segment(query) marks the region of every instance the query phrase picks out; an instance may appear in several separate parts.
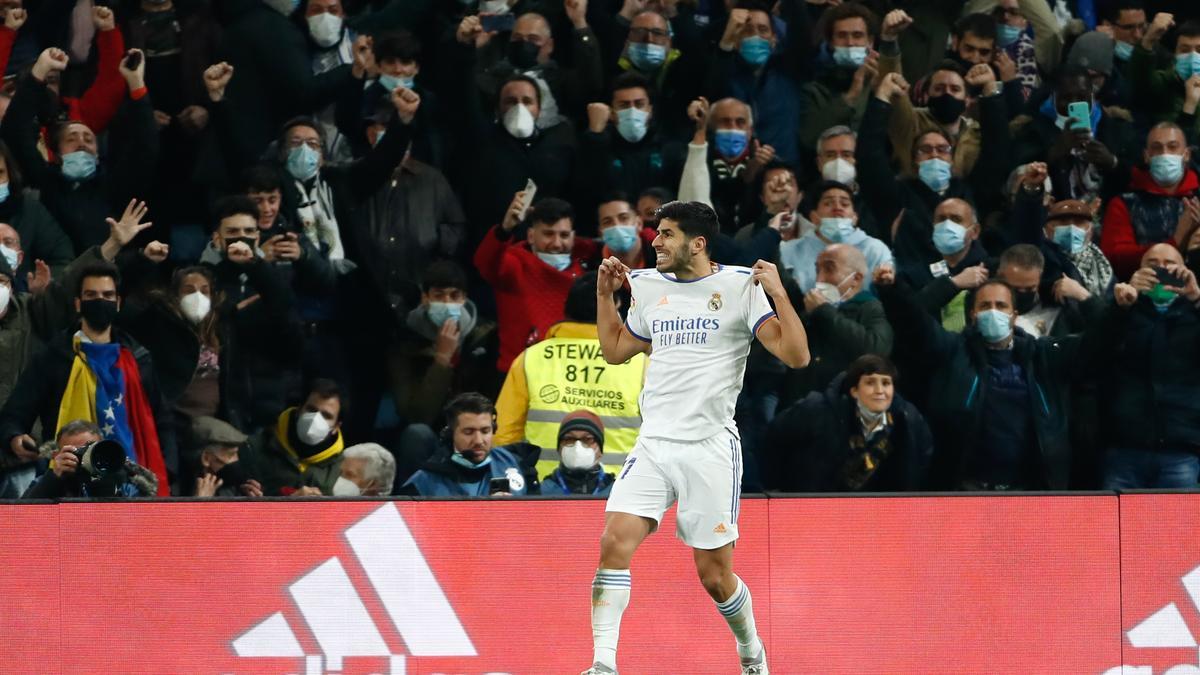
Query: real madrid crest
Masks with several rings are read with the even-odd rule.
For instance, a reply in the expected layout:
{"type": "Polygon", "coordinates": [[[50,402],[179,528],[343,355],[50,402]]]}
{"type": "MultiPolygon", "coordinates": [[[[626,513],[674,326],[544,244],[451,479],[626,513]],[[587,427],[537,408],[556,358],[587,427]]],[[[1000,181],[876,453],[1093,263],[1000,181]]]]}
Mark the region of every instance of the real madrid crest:
{"type": "Polygon", "coordinates": [[[709,310],[714,311],[718,311],[721,309],[722,305],[721,295],[718,293],[713,293],[713,294],[708,303],[709,310]]]}

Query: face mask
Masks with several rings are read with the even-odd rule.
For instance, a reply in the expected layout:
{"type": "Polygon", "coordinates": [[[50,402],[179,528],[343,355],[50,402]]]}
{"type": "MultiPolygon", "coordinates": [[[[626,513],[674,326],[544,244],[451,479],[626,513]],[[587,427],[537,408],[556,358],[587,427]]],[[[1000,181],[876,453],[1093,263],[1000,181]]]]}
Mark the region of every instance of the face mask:
{"type": "Polygon", "coordinates": [[[849,68],[849,67],[858,68],[867,60],[868,51],[866,47],[834,47],[832,54],[833,60],[836,65],[849,68]]]}
{"type": "Polygon", "coordinates": [[[0,203],[7,201],[10,195],[10,187],[8,182],[3,182],[5,183],[0,183],[0,203]]]}
{"type": "Polygon", "coordinates": [[[1132,55],[1134,47],[1131,43],[1116,41],[1114,48],[1114,54],[1119,61],[1128,61],[1132,55]]]}
{"type": "Polygon", "coordinates": [[[430,302],[427,311],[430,320],[435,326],[442,327],[448,320],[459,321],[463,311],[463,303],[430,302]]]}
{"type": "Polygon", "coordinates": [[[97,157],[88,152],[79,150],[62,155],[62,165],[61,169],[63,176],[69,180],[78,181],[86,180],[95,174],[97,166],[97,157]]]}
{"type": "Polygon", "coordinates": [[[769,40],[757,36],[753,36],[742,40],[739,47],[739,52],[742,58],[748,63],[755,66],[760,66],[765,63],[769,59],[771,52],[771,45],[769,40]]]}
{"type": "Polygon", "coordinates": [[[180,298],[180,304],[181,310],[185,317],[193,323],[197,324],[204,320],[208,315],[211,309],[211,299],[206,295],[199,291],[195,291],[180,298]]]}
{"type": "Polygon", "coordinates": [[[307,17],[307,24],[314,41],[322,47],[330,47],[336,44],[341,38],[343,23],[342,18],[326,12],[307,17]]]}
{"type": "Polygon", "coordinates": [[[886,411],[876,412],[872,411],[864,405],[861,401],[856,401],[859,415],[869,426],[874,427],[878,425],[886,415],[886,411]]]}
{"type": "Polygon", "coordinates": [[[840,305],[843,299],[844,293],[840,290],[840,286],[850,279],[853,275],[853,272],[837,284],[833,284],[826,282],[817,282],[814,287],[829,303],[835,306],[840,305]]]}
{"type": "MultiPolygon", "coordinates": [[[[378,79],[379,84],[386,90],[390,92],[395,90],[397,87],[404,86],[404,78],[386,74],[381,74],[378,79]]],[[[406,86],[406,88],[411,88],[411,86],[406,86]]]]}
{"type": "Polygon", "coordinates": [[[562,464],[566,469],[578,471],[583,470],[590,469],[596,464],[595,453],[594,449],[589,448],[580,441],[577,441],[572,444],[561,448],[562,464]]]}
{"type": "Polygon", "coordinates": [[[297,434],[301,442],[309,446],[314,446],[320,444],[328,438],[332,430],[327,420],[319,412],[304,412],[297,417],[296,428],[297,434]]]}
{"type": "Polygon", "coordinates": [[[748,135],[746,131],[737,129],[718,129],[714,134],[714,139],[717,151],[723,157],[727,159],[732,159],[741,156],[748,146],[748,135]]]}
{"type": "Polygon", "coordinates": [[[236,489],[252,478],[246,471],[244,467],[240,461],[235,461],[224,465],[215,475],[222,481],[224,487],[231,487],[236,489]]]}
{"type": "Polygon", "coordinates": [[[373,142],[372,147],[378,146],[378,145],[382,140],[385,136],[386,130],[381,130],[376,134],[374,144],[373,142]]]}
{"type": "Polygon", "coordinates": [[[935,224],[932,238],[935,248],[944,256],[955,254],[963,250],[966,246],[966,228],[952,220],[945,220],[935,224]]]}
{"type": "Polygon", "coordinates": [[[630,43],[627,49],[627,56],[630,61],[638,70],[649,71],[658,69],[664,62],[668,51],[665,46],[649,43],[630,43]]]}
{"type": "Polygon", "coordinates": [[[1053,242],[1066,252],[1072,255],[1077,255],[1083,251],[1086,241],[1087,229],[1073,225],[1061,226],[1054,228],[1053,237],[1053,242]]]}
{"type": "Polygon", "coordinates": [[[80,307],[80,314],[89,327],[96,331],[104,331],[111,326],[118,312],[117,302],[101,299],[81,300],[80,307]]]}
{"type": "Polygon", "coordinates": [[[856,179],[856,165],[842,158],[836,158],[825,163],[822,167],[822,176],[825,180],[829,180],[841,183],[845,185],[851,185],[856,179]]]}
{"type": "Polygon", "coordinates": [[[638,235],[635,227],[631,225],[615,225],[605,229],[602,233],[602,238],[604,242],[613,252],[624,253],[633,249],[637,243],[638,235]]]}
{"type": "Polygon", "coordinates": [[[1017,41],[1020,37],[1023,31],[1021,28],[1005,24],[1002,24],[997,27],[997,41],[1001,47],[1008,47],[1017,41]]]}
{"type": "Polygon", "coordinates": [[[537,257],[558,271],[562,272],[570,266],[571,262],[571,253],[558,253],[536,252],[537,257]]]}
{"type": "Polygon", "coordinates": [[[8,264],[11,270],[15,273],[19,265],[18,264],[19,254],[16,250],[0,244],[0,254],[8,264]]]}
{"type": "Polygon", "coordinates": [[[303,144],[290,150],[288,154],[286,163],[288,172],[295,178],[302,181],[311,179],[316,175],[319,167],[320,153],[306,144],[303,144]]]}
{"type": "Polygon", "coordinates": [[[339,476],[335,482],[332,491],[333,496],[360,496],[362,493],[358,485],[345,477],[339,476]]]}
{"type": "Polygon", "coordinates": [[[855,229],[855,223],[851,218],[841,217],[828,217],[821,219],[818,229],[819,233],[826,239],[832,243],[840,243],[846,239],[855,229]]]}
{"type": "Polygon", "coordinates": [[[1178,294],[1173,291],[1168,290],[1161,284],[1156,284],[1153,288],[1145,292],[1146,297],[1149,298],[1156,308],[1161,312],[1165,312],[1175,300],[1178,294]]]}
{"type": "Polygon", "coordinates": [[[455,463],[469,469],[475,469],[487,466],[491,463],[492,458],[490,453],[478,464],[472,463],[469,459],[465,458],[462,454],[456,451],[452,453],[450,459],[455,463]]]}
{"type": "Polygon", "coordinates": [[[399,77],[399,86],[411,90],[415,88],[415,77],[399,77]]]}
{"type": "Polygon", "coordinates": [[[263,0],[266,5],[277,11],[285,16],[291,15],[300,6],[300,0],[263,0]]]}
{"type": "Polygon", "coordinates": [[[527,70],[536,67],[540,47],[530,42],[518,40],[509,41],[508,50],[508,59],[510,63],[519,70],[527,70]]]}
{"type": "Polygon", "coordinates": [[[508,12],[509,6],[508,0],[482,0],[479,4],[479,12],[486,14],[503,14],[508,12]]]}
{"type": "Polygon", "coordinates": [[[986,341],[992,343],[1000,343],[1011,335],[1011,315],[997,310],[985,310],[977,314],[976,323],[979,331],[986,341]]]}
{"type": "Polygon", "coordinates": [[[503,124],[508,133],[516,138],[521,139],[528,138],[533,135],[535,128],[535,119],[529,110],[523,104],[515,104],[504,115],[503,120],[503,124]]]}
{"type": "Polygon", "coordinates": [[[621,137],[631,143],[636,143],[642,140],[647,132],[648,121],[650,116],[648,112],[634,108],[628,108],[617,112],[617,130],[621,137]]]}
{"type": "Polygon", "coordinates": [[[1034,309],[1038,302],[1038,294],[1036,290],[1033,291],[1014,291],[1014,306],[1020,316],[1028,313],[1034,309]]]}
{"type": "Polygon", "coordinates": [[[921,181],[936,193],[943,193],[949,186],[951,175],[951,167],[950,163],[938,158],[932,158],[918,163],[918,175],[921,181]]]}
{"type": "Polygon", "coordinates": [[[1172,186],[1180,182],[1184,175],[1183,156],[1171,154],[1162,154],[1150,158],[1149,166],[1151,175],[1157,184],[1164,187],[1172,186]]]}
{"type": "Polygon", "coordinates": [[[948,94],[928,98],[928,108],[930,113],[936,121],[944,125],[952,124],[960,118],[965,110],[966,104],[965,100],[959,99],[948,94]]]}
{"type": "Polygon", "coordinates": [[[1185,80],[1189,79],[1192,75],[1200,74],[1200,53],[1192,52],[1176,55],[1176,59],[1175,68],[1181,79],[1185,80]]]}
{"type": "Polygon", "coordinates": [[[0,314],[2,314],[6,311],[11,298],[11,288],[6,284],[0,284],[0,314]]]}

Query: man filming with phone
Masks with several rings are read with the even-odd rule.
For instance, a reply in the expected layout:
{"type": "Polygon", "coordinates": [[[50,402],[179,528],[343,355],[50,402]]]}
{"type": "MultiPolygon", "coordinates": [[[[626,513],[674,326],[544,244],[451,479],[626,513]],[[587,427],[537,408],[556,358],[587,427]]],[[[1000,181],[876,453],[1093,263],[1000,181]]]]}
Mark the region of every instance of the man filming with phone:
{"type": "Polygon", "coordinates": [[[1195,488],[1200,474],[1200,353],[1194,346],[1200,341],[1200,290],[1194,273],[1185,267],[1182,254],[1169,242],[1152,245],[1141,258],[1140,266],[1127,283],[1115,286],[1117,321],[1110,323],[1105,344],[1108,351],[1098,363],[1106,364],[1106,377],[1102,377],[1102,437],[1110,442],[1103,458],[1103,489],[1195,488]]]}

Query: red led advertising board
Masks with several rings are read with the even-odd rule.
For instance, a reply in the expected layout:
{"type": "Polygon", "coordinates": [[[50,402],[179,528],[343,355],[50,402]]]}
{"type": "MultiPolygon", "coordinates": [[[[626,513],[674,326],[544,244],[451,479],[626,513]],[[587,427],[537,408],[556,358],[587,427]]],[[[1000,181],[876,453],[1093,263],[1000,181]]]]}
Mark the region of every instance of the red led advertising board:
{"type": "MultiPolygon", "coordinates": [[[[602,501],[361,501],[76,503],[0,506],[0,673],[254,673],[422,675],[576,674],[591,663],[589,600],[603,518],[602,501]]],[[[1139,675],[1200,673],[1200,545],[1196,540],[1200,495],[925,497],[745,499],[735,569],[752,590],[755,613],[775,673],[1081,673],[1139,675]]],[[[733,637],[697,581],[690,551],[675,538],[671,516],[634,558],[632,601],[622,624],[619,662],[624,675],[737,673],[733,637]]]]}

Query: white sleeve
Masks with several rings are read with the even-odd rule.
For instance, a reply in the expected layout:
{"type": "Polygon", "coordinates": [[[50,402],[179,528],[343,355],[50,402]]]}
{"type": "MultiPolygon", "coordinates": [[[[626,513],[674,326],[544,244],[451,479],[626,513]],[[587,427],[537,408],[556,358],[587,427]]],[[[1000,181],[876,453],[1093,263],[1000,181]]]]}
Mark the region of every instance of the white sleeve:
{"type": "Polygon", "coordinates": [[[746,325],[752,335],[756,335],[758,330],[764,322],[777,315],[768,300],[767,296],[761,285],[755,283],[751,280],[748,284],[748,290],[745,305],[747,309],[746,314],[746,325]]]}
{"type": "Polygon", "coordinates": [[[631,305],[627,314],[625,325],[626,329],[636,338],[649,343],[652,337],[648,328],[643,314],[644,308],[644,303],[640,301],[638,297],[640,284],[636,283],[634,279],[630,277],[631,305]]]}
{"type": "Polygon", "coordinates": [[[698,145],[689,143],[687,156],[681,176],[677,199],[682,202],[697,201],[712,206],[710,193],[711,187],[709,171],[707,163],[707,143],[698,145]]]}

